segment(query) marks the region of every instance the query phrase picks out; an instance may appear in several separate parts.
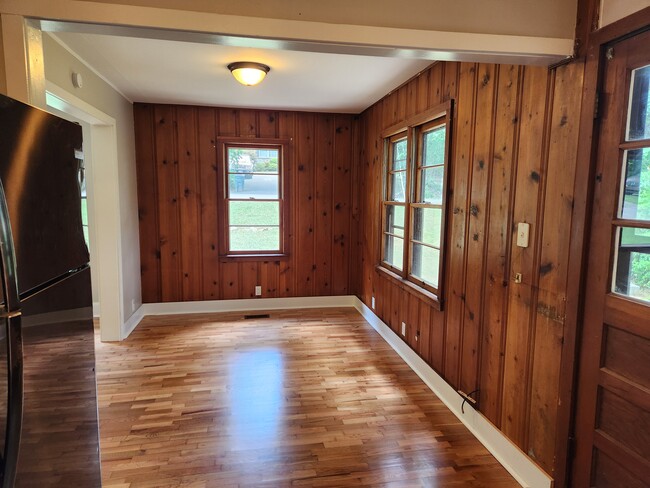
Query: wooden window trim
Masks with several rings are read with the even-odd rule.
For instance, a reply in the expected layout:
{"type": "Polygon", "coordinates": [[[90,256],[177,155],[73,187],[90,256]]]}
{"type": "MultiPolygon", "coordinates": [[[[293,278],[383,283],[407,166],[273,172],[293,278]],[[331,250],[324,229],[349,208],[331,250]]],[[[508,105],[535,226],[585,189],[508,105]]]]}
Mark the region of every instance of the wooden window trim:
{"type": "Polygon", "coordinates": [[[290,139],[270,138],[235,137],[217,137],[217,167],[218,227],[220,231],[218,238],[219,262],[262,261],[287,261],[290,255],[290,184],[286,180],[287,169],[291,164],[290,139]],[[278,199],[264,200],[262,201],[278,201],[280,208],[279,222],[280,250],[229,251],[229,242],[228,183],[227,150],[232,147],[259,149],[275,149],[279,150],[278,173],[278,199]]]}
{"type": "Polygon", "coordinates": [[[394,282],[399,282],[402,288],[416,294],[437,309],[442,310],[445,265],[448,189],[450,167],[453,112],[453,101],[451,100],[383,130],[381,134],[384,143],[382,200],[381,201],[381,236],[379,246],[380,261],[376,268],[394,282]],[[435,287],[412,275],[413,236],[410,234],[414,224],[414,208],[441,208],[442,214],[438,270],[438,286],[435,287]],[[420,185],[422,169],[429,167],[421,165],[424,134],[441,126],[446,126],[443,189],[443,200],[441,205],[420,202],[420,185]],[[386,215],[388,206],[404,206],[404,215],[403,261],[401,270],[384,260],[386,228],[386,215]],[[390,194],[393,143],[406,137],[407,143],[406,202],[395,202],[387,199],[390,194]]]}
{"type": "MultiPolygon", "coordinates": [[[[407,150],[407,158],[404,171],[406,175],[404,202],[389,200],[382,200],[382,232],[380,242],[380,256],[382,256],[382,263],[395,273],[401,274],[407,265],[406,260],[406,253],[404,252],[402,256],[402,270],[388,263],[383,261],[383,257],[385,248],[385,235],[394,235],[398,238],[401,237],[390,233],[385,229],[387,206],[400,207],[404,207],[404,219],[403,236],[400,238],[404,241],[403,250],[407,242],[408,234],[408,228],[407,209],[409,198],[408,193],[409,187],[409,170],[410,158],[407,150]]],[[[389,137],[385,140],[387,155],[387,165],[391,165],[394,144],[402,140],[406,140],[408,149],[408,131],[402,131],[389,137]]],[[[390,167],[385,167],[384,173],[385,177],[385,189],[383,194],[388,197],[391,191],[391,180],[390,175],[401,171],[392,171],[390,167]]]]}

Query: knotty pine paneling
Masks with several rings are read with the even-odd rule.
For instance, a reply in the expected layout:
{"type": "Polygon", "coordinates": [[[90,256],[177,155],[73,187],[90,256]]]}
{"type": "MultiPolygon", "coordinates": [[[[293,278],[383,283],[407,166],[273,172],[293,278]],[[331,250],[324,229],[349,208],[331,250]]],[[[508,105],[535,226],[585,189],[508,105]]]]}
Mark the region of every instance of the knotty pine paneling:
{"type": "Polygon", "coordinates": [[[584,64],[576,62],[551,70],[547,68],[467,63],[439,62],[382,99],[362,114],[359,123],[359,219],[358,250],[360,267],[357,294],[369,306],[375,296],[375,312],[398,334],[403,321],[407,323],[407,336],[402,338],[454,387],[466,393],[479,388],[477,409],[550,474],[554,473],[556,450],[568,433],[568,427],[558,425],[560,369],[564,352],[563,343],[568,266],[579,117],[584,64]],[[444,304],[440,312],[377,271],[381,220],[380,203],[382,184],[382,130],[450,98],[455,100],[452,142],[444,304]],[[516,222],[531,223],[530,247],[516,247],[516,222]],[[522,283],[516,285],[513,274],[522,273],[522,283]]]}
{"type": "Polygon", "coordinates": [[[352,192],[354,187],[352,179],[357,135],[355,115],[297,113],[262,110],[140,104],[134,105],[139,204],[143,301],[147,303],[177,301],[254,298],[255,285],[262,285],[262,297],[282,297],[320,295],[346,295],[351,293],[351,243],[358,239],[353,237],[352,192]],[[222,172],[217,166],[216,141],[219,136],[244,137],[254,142],[255,138],[291,138],[289,164],[285,169],[291,216],[286,224],[289,229],[289,258],[285,260],[221,262],[219,258],[219,229],[217,217],[217,186],[222,172]]]}

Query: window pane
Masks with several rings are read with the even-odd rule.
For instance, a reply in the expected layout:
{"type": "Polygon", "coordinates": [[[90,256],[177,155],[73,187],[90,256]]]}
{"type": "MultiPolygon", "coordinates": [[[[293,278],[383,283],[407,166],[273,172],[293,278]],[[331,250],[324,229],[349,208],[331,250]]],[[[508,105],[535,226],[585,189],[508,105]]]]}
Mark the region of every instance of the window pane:
{"type": "Polygon", "coordinates": [[[240,225],[249,226],[254,225],[275,226],[279,225],[279,202],[251,201],[229,201],[229,225],[240,225]]]}
{"type": "Polygon", "coordinates": [[[407,142],[405,139],[393,143],[393,153],[392,170],[402,170],[406,168],[407,156],[407,142]]]}
{"type": "Polygon", "coordinates": [[[625,176],[621,198],[621,217],[626,219],[643,220],[650,221],[650,148],[645,148],[631,151],[626,151],[624,164],[625,170],[625,176]]]}
{"type": "Polygon", "coordinates": [[[383,256],[384,261],[396,268],[402,271],[403,263],[404,239],[385,234],[384,257],[383,256]]]}
{"type": "Polygon", "coordinates": [[[633,140],[650,139],[650,116],[649,103],[650,93],[649,89],[650,73],[650,66],[640,68],[632,71],[631,92],[631,97],[629,109],[629,116],[626,140],[633,140]]]}
{"type": "Polygon", "coordinates": [[[414,208],[413,227],[413,239],[440,248],[440,240],[442,220],[442,210],[437,208],[414,208]]]}
{"type": "Polygon", "coordinates": [[[256,199],[279,199],[279,175],[229,174],[229,198],[256,199]]]}
{"type": "Polygon", "coordinates": [[[440,165],[444,164],[445,148],[445,125],[434,129],[423,134],[424,143],[423,150],[423,158],[422,165],[425,166],[440,165]]]}
{"type": "Polygon", "coordinates": [[[252,173],[250,172],[277,174],[278,170],[279,149],[264,149],[232,148],[228,148],[228,164],[229,172],[238,173],[252,173]]]}
{"type": "Polygon", "coordinates": [[[412,248],[412,253],[411,274],[415,277],[436,288],[438,287],[439,271],[439,264],[440,250],[413,243],[412,248]]]}
{"type": "Polygon", "coordinates": [[[619,228],[614,275],[613,291],[630,297],[650,302],[650,230],[637,228],[619,228]]]}
{"type": "Polygon", "coordinates": [[[406,189],[406,174],[405,170],[400,172],[390,174],[390,190],[389,201],[403,202],[405,201],[406,189]]]}
{"type": "Polygon", "coordinates": [[[404,236],[404,214],[405,210],[403,206],[390,205],[386,205],[386,226],[385,231],[389,233],[395,234],[402,237],[404,236]]]}
{"type": "Polygon", "coordinates": [[[438,167],[429,168],[421,170],[421,174],[420,203],[425,203],[442,205],[443,195],[444,166],[436,166],[438,167]]]}
{"type": "Polygon", "coordinates": [[[230,226],[230,251],[279,251],[280,241],[279,227],[275,226],[261,227],[236,227],[230,226]]]}

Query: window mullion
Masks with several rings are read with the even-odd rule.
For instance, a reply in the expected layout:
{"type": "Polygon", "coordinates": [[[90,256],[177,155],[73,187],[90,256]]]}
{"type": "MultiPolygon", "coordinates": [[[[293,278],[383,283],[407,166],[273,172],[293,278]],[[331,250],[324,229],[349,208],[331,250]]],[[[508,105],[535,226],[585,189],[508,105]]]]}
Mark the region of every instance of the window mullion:
{"type": "Polygon", "coordinates": [[[414,196],[413,190],[414,172],[414,166],[416,159],[414,152],[413,138],[414,134],[414,128],[409,127],[407,131],[407,151],[406,174],[405,209],[404,227],[404,247],[402,270],[402,275],[405,279],[410,273],[411,239],[412,217],[411,203],[414,196]]]}

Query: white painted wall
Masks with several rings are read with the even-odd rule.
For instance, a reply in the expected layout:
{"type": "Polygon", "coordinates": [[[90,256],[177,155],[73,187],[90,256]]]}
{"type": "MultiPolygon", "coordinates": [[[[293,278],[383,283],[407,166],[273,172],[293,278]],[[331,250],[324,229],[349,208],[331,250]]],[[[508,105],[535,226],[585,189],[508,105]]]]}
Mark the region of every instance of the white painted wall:
{"type": "Polygon", "coordinates": [[[642,9],[650,6],[650,0],[601,0],[600,17],[600,27],[603,27],[634,13],[642,9]]]}
{"type": "MultiPolygon", "coordinates": [[[[131,302],[135,300],[136,310],[142,302],[141,295],[138,218],[133,115],[132,104],[48,35],[43,33],[43,48],[45,63],[45,75],[46,79],[115,119],[116,123],[117,149],[120,209],[121,251],[121,262],[123,286],[122,303],[123,316],[121,322],[126,322],[133,313],[131,302]],[[81,73],[84,81],[82,88],[74,88],[71,77],[73,72],[81,73]]],[[[95,227],[101,226],[103,222],[94,222],[95,227]]]]}

